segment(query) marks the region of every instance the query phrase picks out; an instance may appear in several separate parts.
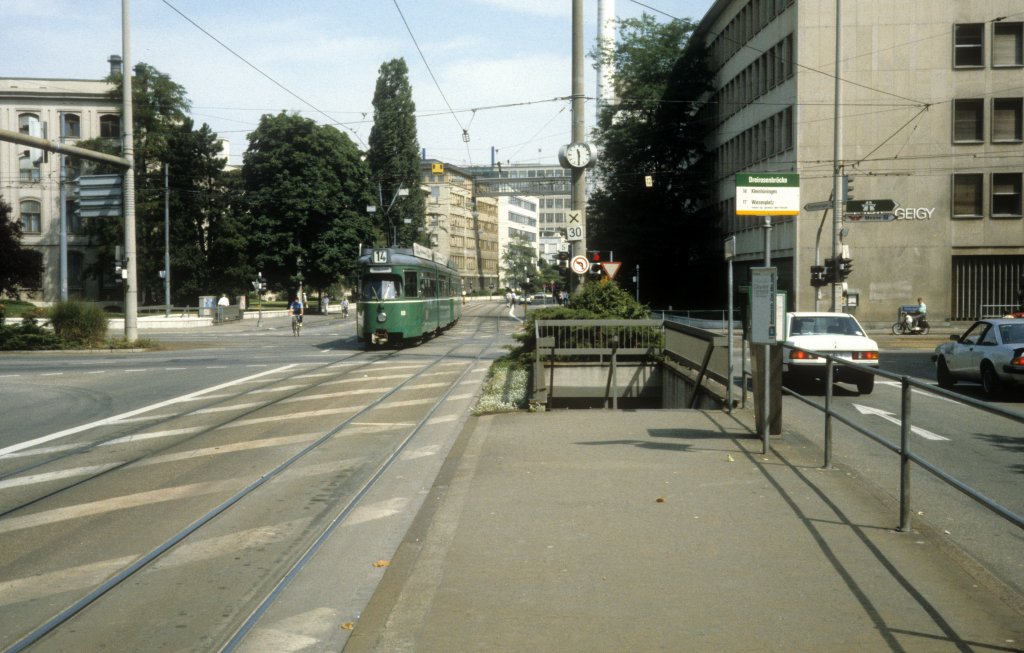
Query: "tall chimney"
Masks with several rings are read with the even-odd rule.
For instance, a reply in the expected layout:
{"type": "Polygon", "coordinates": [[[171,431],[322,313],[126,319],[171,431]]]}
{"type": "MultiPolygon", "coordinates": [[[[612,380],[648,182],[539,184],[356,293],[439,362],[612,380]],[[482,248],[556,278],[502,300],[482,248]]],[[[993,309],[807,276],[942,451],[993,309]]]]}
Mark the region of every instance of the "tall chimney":
{"type": "Polygon", "coordinates": [[[112,54],[108,59],[110,67],[110,74],[112,75],[121,73],[123,68],[122,63],[122,57],[116,54],[112,54]]]}
{"type": "MultiPolygon", "coordinates": [[[[598,45],[602,52],[615,46],[615,9],[614,0],[598,0],[598,45]]],[[[597,107],[599,112],[607,104],[615,103],[613,80],[615,71],[611,65],[606,65],[603,61],[599,64],[597,78],[597,107]]]]}

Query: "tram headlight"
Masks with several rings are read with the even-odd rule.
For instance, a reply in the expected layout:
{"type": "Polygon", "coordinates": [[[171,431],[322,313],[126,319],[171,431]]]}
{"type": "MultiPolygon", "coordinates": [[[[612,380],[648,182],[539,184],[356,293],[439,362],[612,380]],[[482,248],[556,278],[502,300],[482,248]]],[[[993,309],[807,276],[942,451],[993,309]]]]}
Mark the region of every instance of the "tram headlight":
{"type": "Polygon", "coordinates": [[[387,321],[387,315],[385,311],[380,311],[377,315],[377,319],[378,323],[383,323],[387,321]]]}

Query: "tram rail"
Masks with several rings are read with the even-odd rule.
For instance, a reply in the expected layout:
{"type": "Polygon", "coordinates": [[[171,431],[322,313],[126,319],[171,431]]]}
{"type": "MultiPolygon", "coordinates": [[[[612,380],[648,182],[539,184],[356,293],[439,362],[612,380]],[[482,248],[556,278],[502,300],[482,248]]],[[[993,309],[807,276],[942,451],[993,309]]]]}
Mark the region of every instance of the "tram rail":
{"type": "MultiPolygon", "coordinates": [[[[346,401],[347,410],[300,411],[321,414],[286,444],[269,447],[282,449],[273,464],[258,470],[259,455],[252,460],[249,480],[229,477],[210,482],[191,517],[168,517],[160,501],[134,508],[153,515],[143,539],[150,541],[125,564],[105,563],[111,568],[97,584],[45,594],[47,601],[20,601],[13,595],[5,605],[20,604],[0,636],[2,651],[61,650],[72,641],[82,651],[93,636],[104,642],[103,630],[115,631],[127,611],[157,600],[166,614],[192,614],[205,623],[193,625],[203,633],[200,645],[173,643],[175,649],[235,651],[269,607],[329,538],[349,518],[373,488],[488,355],[495,353],[496,333],[484,334],[480,328],[491,323],[480,319],[473,335],[449,344],[432,361],[418,355],[397,366],[397,352],[357,352],[341,361],[289,369],[285,375],[271,374],[239,390],[126,429],[113,429],[36,462],[14,466],[1,473],[0,480],[10,481],[123,445],[132,452],[109,468],[63,483],[42,482],[0,512],[0,547],[26,555],[31,538],[22,537],[36,527],[48,528],[45,516],[76,491],[98,503],[114,500],[120,474],[129,485],[155,467],[152,461],[178,457],[208,472],[213,463],[195,463],[202,451],[233,446],[221,434],[250,426],[258,433],[251,441],[239,432],[233,438],[239,444],[273,438],[273,432],[256,431],[260,419],[288,423],[291,405],[346,401]],[[169,587],[181,585],[186,575],[169,558],[189,544],[201,550],[203,534],[228,520],[238,524],[260,524],[263,518],[289,513],[284,501],[303,506],[285,526],[263,524],[261,528],[275,530],[274,542],[258,545],[274,553],[254,556],[261,564],[208,565],[206,583],[221,583],[222,590],[237,596],[219,612],[198,607],[218,600],[169,587]],[[387,387],[369,395],[345,388],[386,380],[387,387]],[[157,444],[145,436],[155,429],[183,432],[157,444]],[[403,425],[393,430],[366,426],[366,418],[383,413],[377,423],[403,425]],[[391,366],[391,371],[370,377],[374,368],[391,366]],[[338,460],[338,452],[355,455],[352,460],[338,460]],[[230,409],[239,399],[246,403],[235,412],[230,409]],[[40,610],[35,604],[61,605],[40,610]],[[374,449],[383,440],[388,446],[374,449]]],[[[119,549],[111,518],[101,515],[83,517],[70,531],[96,540],[90,546],[119,549]],[[105,526],[113,528],[106,540],[105,526]]],[[[68,555],[81,557],[79,568],[98,564],[85,548],[71,545],[68,555]]],[[[153,496],[167,489],[163,473],[154,473],[153,496]]],[[[0,606],[5,587],[22,587],[17,579],[0,577],[0,606]]],[[[192,468],[169,476],[176,483],[192,480],[192,468]]],[[[209,535],[210,540],[229,535],[209,535]]]]}

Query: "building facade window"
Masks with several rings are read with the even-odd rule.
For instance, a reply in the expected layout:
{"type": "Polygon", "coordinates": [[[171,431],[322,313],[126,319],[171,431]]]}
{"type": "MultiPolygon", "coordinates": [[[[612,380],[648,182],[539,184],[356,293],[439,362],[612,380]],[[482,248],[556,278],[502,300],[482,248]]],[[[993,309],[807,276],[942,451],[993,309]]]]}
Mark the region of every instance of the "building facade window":
{"type": "Polygon", "coordinates": [[[1021,173],[993,173],[991,182],[992,188],[992,217],[1007,218],[1022,218],[1022,177],[1024,177],[1021,173]]]}
{"type": "Polygon", "coordinates": [[[69,113],[65,113],[62,117],[62,132],[61,134],[63,138],[70,138],[77,139],[81,137],[81,129],[80,118],[77,114],[69,113]]]}
{"type": "Polygon", "coordinates": [[[81,251],[73,250],[69,250],[67,254],[68,270],[68,285],[70,290],[79,291],[83,291],[85,287],[85,256],[81,251]]]}
{"type": "Polygon", "coordinates": [[[19,115],[19,132],[31,136],[38,137],[42,137],[42,125],[37,114],[31,113],[24,113],[19,115]]]}
{"type": "Polygon", "coordinates": [[[100,138],[121,138],[120,121],[120,116],[116,115],[108,114],[100,116],[99,125],[100,123],[100,138]]]}
{"type": "MultiPolygon", "coordinates": [[[[43,151],[33,148],[20,150],[18,155],[19,165],[19,180],[24,181],[40,181],[40,167],[43,157],[43,151]]],[[[18,116],[19,132],[26,135],[39,138],[43,137],[42,125],[37,114],[33,113],[23,113],[18,116]]]]}
{"type": "Polygon", "coordinates": [[[984,23],[972,23],[968,24],[954,24],[954,67],[960,68],[967,67],[982,67],[984,63],[984,23]]]}
{"type": "Polygon", "coordinates": [[[952,217],[957,218],[983,218],[983,174],[953,174],[952,217]]]}
{"type": "Polygon", "coordinates": [[[992,67],[1017,67],[1024,66],[1024,22],[999,22],[993,24],[992,49],[992,67]]]}
{"type": "Polygon", "coordinates": [[[984,129],[984,104],[982,99],[958,99],[953,101],[953,143],[978,143],[983,141],[984,129]]]}
{"type": "Polygon", "coordinates": [[[994,98],[992,102],[992,142],[1002,142],[1021,143],[1024,133],[1024,98],[994,98]]]}
{"type": "Polygon", "coordinates": [[[67,223],[67,232],[70,234],[80,234],[84,233],[83,222],[80,214],[77,210],[77,202],[72,198],[65,201],[65,212],[67,223]]]}
{"type": "Polygon", "coordinates": [[[41,205],[39,201],[35,200],[22,200],[20,203],[20,213],[21,225],[23,233],[34,234],[41,233],[41,205]]]}

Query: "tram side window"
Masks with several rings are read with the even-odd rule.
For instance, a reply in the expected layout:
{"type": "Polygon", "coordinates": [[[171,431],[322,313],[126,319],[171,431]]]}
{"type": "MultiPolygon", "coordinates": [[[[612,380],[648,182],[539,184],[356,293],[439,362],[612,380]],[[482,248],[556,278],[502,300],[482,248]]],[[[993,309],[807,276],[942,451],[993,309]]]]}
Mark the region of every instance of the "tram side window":
{"type": "Polygon", "coordinates": [[[436,297],[436,279],[425,276],[421,280],[421,289],[423,297],[436,297]]]}
{"type": "Polygon", "coordinates": [[[417,282],[416,280],[417,272],[409,270],[411,271],[405,271],[405,281],[406,297],[417,297],[417,282]]]}
{"type": "Polygon", "coordinates": [[[361,294],[362,298],[369,300],[386,299],[395,299],[401,295],[401,279],[396,275],[384,275],[382,276],[372,276],[364,278],[361,294]]]}

